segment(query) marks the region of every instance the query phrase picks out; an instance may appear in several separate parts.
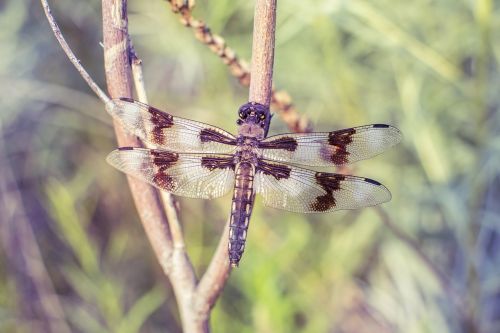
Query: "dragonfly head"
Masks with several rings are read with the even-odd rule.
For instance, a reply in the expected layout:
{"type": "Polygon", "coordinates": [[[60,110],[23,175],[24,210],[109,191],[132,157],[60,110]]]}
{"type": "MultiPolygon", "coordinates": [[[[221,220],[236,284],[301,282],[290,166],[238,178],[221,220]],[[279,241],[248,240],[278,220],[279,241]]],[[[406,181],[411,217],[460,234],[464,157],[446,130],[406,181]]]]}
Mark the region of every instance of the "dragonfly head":
{"type": "Polygon", "coordinates": [[[247,123],[259,125],[260,127],[265,128],[268,122],[268,118],[270,117],[269,113],[269,109],[264,105],[254,102],[248,102],[240,107],[238,112],[239,118],[237,121],[237,124],[240,125],[247,123]]]}

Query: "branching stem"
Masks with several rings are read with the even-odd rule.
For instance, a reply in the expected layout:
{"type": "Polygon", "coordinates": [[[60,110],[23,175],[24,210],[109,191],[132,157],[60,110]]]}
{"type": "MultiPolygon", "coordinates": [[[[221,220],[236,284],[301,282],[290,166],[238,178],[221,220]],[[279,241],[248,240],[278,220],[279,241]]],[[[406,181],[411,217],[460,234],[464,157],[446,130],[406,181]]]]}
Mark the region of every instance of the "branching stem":
{"type": "MultiPolygon", "coordinates": [[[[159,194],[154,188],[129,176],[128,181],[142,223],[154,251],[165,273],[170,279],[178,304],[184,332],[209,332],[209,323],[210,313],[224,286],[231,270],[228,258],[227,247],[229,227],[227,223],[216,251],[206,272],[198,285],[190,259],[185,251],[181,228],[173,199],[169,194],[162,197],[165,207],[162,207],[159,194]]],[[[104,61],[108,90],[111,97],[131,97],[134,82],[138,97],[143,103],[147,101],[141,62],[134,50],[128,33],[127,0],[102,0],[103,10],[103,27],[104,61]]],[[[276,13],[276,0],[257,0],[255,14],[252,76],[249,100],[269,105],[271,100],[275,21],[276,13]]],[[[55,36],[70,60],[90,87],[107,106],[112,108],[112,101],[94,81],[80,63],[65,40],[51,12],[47,0],[40,0],[55,36]]],[[[124,132],[120,126],[114,126],[119,146],[142,146],[140,140],[124,132]]]]}

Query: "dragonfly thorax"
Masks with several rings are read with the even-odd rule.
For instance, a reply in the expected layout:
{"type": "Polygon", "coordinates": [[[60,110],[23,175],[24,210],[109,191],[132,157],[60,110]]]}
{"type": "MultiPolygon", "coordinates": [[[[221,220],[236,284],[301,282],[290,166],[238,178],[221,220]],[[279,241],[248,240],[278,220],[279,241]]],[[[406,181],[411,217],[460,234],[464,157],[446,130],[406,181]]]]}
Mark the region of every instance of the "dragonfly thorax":
{"type": "Polygon", "coordinates": [[[264,138],[265,134],[264,128],[257,124],[253,123],[244,123],[239,126],[238,132],[239,131],[240,136],[250,137],[254,138],[258,140],[262,140],[264,138]]]}
{"type": "Polygon", "coordinates": [[[248,162],[256,166],[259,157],[257,148],[258,142],[258,138],[241,136],[238,139],[238,148],[235,155],[235,160],[236,164],[244,162],[248,162]]]}

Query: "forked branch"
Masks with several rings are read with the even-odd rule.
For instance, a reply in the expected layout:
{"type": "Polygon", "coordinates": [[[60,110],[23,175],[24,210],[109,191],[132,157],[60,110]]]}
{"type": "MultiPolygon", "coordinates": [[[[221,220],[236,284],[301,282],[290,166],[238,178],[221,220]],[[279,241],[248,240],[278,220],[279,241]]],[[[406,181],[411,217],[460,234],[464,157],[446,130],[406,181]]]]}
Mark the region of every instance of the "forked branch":
{"type": "MultiPolygon", "coordinates": [[[[225,284],[230,272],[230,267],[227,255],[228,226],[227,225],[215,254],[206,272],[198,285],[191,262],[184,249],[182,235],[176,211],[171,197],[167,196],[163,197],[166,207],[162,207],[158,192],[149,185],[129,177],[129,185],[142,223],[154,251],[165,273],[170,278],[178,303],[184,332],[208,332],[210,312],[225,284]]],[[[140,99],[147,101],[140,60],[132,49],[128,33],[127,6],[126,0],[103,0],[103,33],[105,72],[109,94],[113,97],[132,97],[132,81],[134,82],[140,99]],[[132,80],[131,69],[134,75],[132,80]]],[[[252,67],[252,86],[249,99],[266,105],[270,103],[274,46],[274,39],[276,0],[257,0],[255,15],[256,20],[253,52],[255,56],[252,67]]],[[[47,0],[41,0],[46,16],[57,39],[70,60],[91,88],[108,107],[113,107],[110,99],[96,84],[80,63],[65,40],[50,10],[47,0]]],[[[122,146],[142,146],[140,140],[125,133],[120,126],[115,126],[118,144],[122,146]]]]}

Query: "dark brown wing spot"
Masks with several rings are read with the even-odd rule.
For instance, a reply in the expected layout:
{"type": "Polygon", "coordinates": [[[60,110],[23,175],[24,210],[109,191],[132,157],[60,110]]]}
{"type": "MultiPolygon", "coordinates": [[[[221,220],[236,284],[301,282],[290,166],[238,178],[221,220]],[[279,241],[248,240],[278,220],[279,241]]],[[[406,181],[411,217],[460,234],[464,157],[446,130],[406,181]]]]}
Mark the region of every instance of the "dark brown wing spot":
{"type": "Polygon", "coordinates": [[[230,168],[234,170],[235,166],[234,161],[232,157],[227,157],[229,158],[223,157],[203,156],[201,160],[201,166],[202,166],[212,171],[212,170],[217,169],[223,169],[230,168]]]}
{"type": "Polygon", "coordinates": [[[281,137],[279,138],[274,140],[263,142],[259,142],[258,146],[259,148],[268,149],[280,149],[290,151],[292,152],[296,150],[298,145],[297,141],[294,138],[290,137],[281,137]]]}
{"type": "Polygon", "coordinates": [[[354,128],[346,129],[332,132],[329,134],[328,143],[335,148],[332,151],[326,147],[327,153],[322,155],[327,158],[328,158],[336,165],[340,165],[345,164],[349,162],[349,152],[347,151],[347,147],[352,141],[352,135],[356,133],[356,131],[354,128]]]}
{"type": "Polygon", "coordinates": [[[176,153],[165,151],[155,150],[151,150],[152,161],[156,168],[156,173],[153,177],[153,182],[159,187],[168,191],[173,191],[176,185],[174,180],[171,176],[166,173],[166,170],[172,166],[175,165],[179,158],[179,155],[176,153]]]}
{"type": "Polygon", "coordinates": [[[160,170],[160,171],[157,172],[153,178],[153,182],[159,187],[166,190],[167,191],[173,191],[175,188],[175,183],[172,177],[160,170]]]}
{"type": "Polygon", "coordinates": [[[162,111],[151,106],[148,106],[148,111],[151,115],[150,121],[154,124],[152,133],[153,137],[153,142],[160,145],[165,143],[165,136],[163,132],[164,129],[172,127],[174,124],[172,116],[163,112],[162,111]]]}
{"type": "Polygon", "coordinates": [[[154,165],[158,167],[160,171],[164,171],[172,166],[178,161],[179,157],[180,156],[176,153],[167,151],[155,150],[151,150],[150,154],[153,157],[153,161],[154,165]]]}
{"type": "Polygon", "coordinates": [[[335,206],[335,200],[331,193],[327,193],[324,195],[316,197],[316,200],[312,203],[311,207],[313,211],[322,212],[326,211],[335,206]]]}
{"type": "Polygon", "coordinates": [[[335,207],[336,203],[333,191],[334,192],[340,189],[340,184],[346,177],[342,175],[318,172],[315,175],[316,183],[320,185],[326,192],[325,194],[317,197],[315,201],[311,205],[311,209],[318,212],[323,212],[335,207]]]}
{"type": "Polygon", "coordinates": [[[283,164],[271,163],[265,162],[264,160],[260,159],[259,160],[257,166],[257,171],[260,171],[266,175],[268,175],[272,176],[277,180],[284,179],[288,179],[290,176],[291,169],[290,167],[283,164]]]}
{"type": "Polygon", "coordinates": [[[213,129],[207,128],[205,128],[201,130],[200,135],[200,141],[204,143],[207,142],[217,142],[226,144],[231,145],[236,145],[236,140],[225,135],[213,129]]]}

